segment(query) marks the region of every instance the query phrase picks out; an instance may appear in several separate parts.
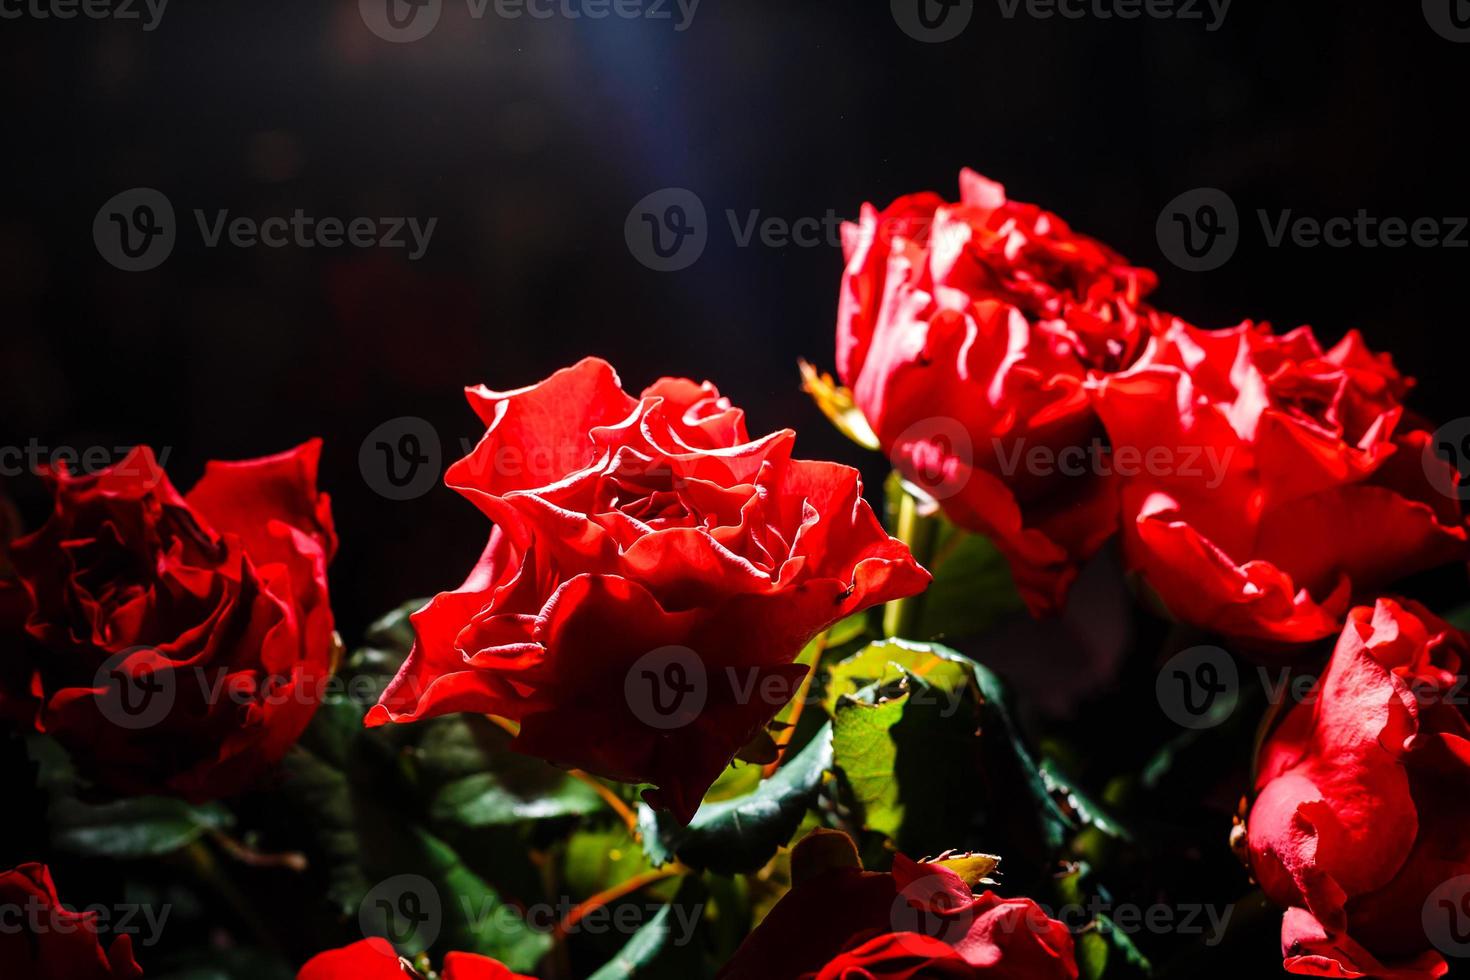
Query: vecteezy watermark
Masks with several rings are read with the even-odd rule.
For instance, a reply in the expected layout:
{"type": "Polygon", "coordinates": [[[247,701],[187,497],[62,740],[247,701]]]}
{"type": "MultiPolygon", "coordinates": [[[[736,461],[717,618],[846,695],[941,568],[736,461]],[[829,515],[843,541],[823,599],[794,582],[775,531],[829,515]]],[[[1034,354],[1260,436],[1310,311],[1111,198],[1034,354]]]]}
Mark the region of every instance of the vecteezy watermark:
{"type": "MultiPolygon", "coordinates": [[[[725,225],[736,249],[761,248],[780,251],[791,249],[842,248],[845,219],[832,207],[821,214],[789,216],[768,214],[761,208],[724,209],[722,222],[710,222],[706,206],[697,194],[685,188],[666,188],[650,193],[636,203],[625,218],[624,235],[630,252],[640,263],[657,272],[674,272],[689,268],[699,260],[708,245],[716,223],[725,225]]],[[[936,248],[936,239],[953,235],[957,247],[967,241],[972,231],[967,223],[956,221],[941,224],[921,223],[896,217],[894,229],[909,238],[923,238],[936,248]]],[[[856,226],[858,234],[879,237],[888,229],[881,223],[856,226]]]]}
{"type": "Polygon", "coordinates": [[[1193,729],[1209,728],[1224,722],[1234,711],[1239,699],[1239,673],[1234,659],[1226,650],[1211,646],[1198,646],[1177,653],[1165,663],[1156,680],[1156,696],[1163,711],[1171,720],[1183,727],[1193,729]]]}
{"type": "MultiPolygon", "coordinates": [[[[1233,0],[995,0],[1000,18],[1010,22],[1022,17],[1042,21],[1055,19],[1103,21],[1153,19],[1202,24],[1207,33],[1218,31],[1223,25],[1233,0]]],[[[975,0],[891,0],[891,12],[896,23],[910,38],[927,43],[943,43],[957,39],[971,24],[975,11],[975,0]]]]}
{"type": "Polygon", "coordinates": [[[1460,958],[1470,957],[1470,875],[1462,875],[1444,882],[1430,894],[1422,909],[1422,923],[1427,938],[1444,955],[1460,958]]]}
{"type": "Polygon", "coordinates": [[[39,896],[31,895],[23,902],[7,902],[0,905],[0,935],[13,936],[71,935],[81,931],[94,929],[99,937],[124,936],[134,937],[136,944],[146,948],[158,944],[173,907],[167,904],[158,906],[136,903],[109,905],[97,904],[81,907],[43,902],[39,896]]]}
{"type": "MultiPolygon", "coordinates": [[[[1156,679],[1156,696],[1164,714],[1181,727],[1203,729],[1220,725],[1231,717],[1241,700],[1243,680],[1235,659],[1225,650],[1212,646],[1196,646],[1174,655],[1161,668],[1156,679]]],[[[1272,668],[1256,666],[1254,675],[1270,705],[1312,705],[1323,697],[1320,677],[1286,667],[1272,668]]],[[[1470,705],[1470,679],[1462,674],[1446,685],[1405,677],[1401,693],[1425,708],[1434,705],[1448,705],[1463,709],[1470,705]]]]}
{"type": "Polygon", "coordinates": [[[359,926],[364,936],[385,939],[396,947],[405,946],[411,939],[422,948],[432,946],[442,930],[444,919],[442,897],[433,882],[420,875],[402,874],[380,882],[365,895],[359,907],[359,926]]]}
{"type": "Polygon", "coordinates": [[[161,447],[156,451],[157,470],[147,472],[128,463],[126,458],[135,447],[121,446],[116,447],[98,446],[46,446],[33,437],[23,446],[0,446],[0,476],[14,477],[37,472],[64,468],[71,474],[94,473],[111,467],[117,475],[152,477],[161,474],[171,453],[171,447],[161,447]]]}
{"type": "Polygon", "coordinates": [[[992,446],[1002,474],[1010,478],[1023,470],[1029,475],[1039,477],[1119,476],[1128,478],[1146,475],[1158,478],[1176,478],[1200,481],[1204,489],[1215,490],[1223,484],[1235,453],[1235,447],[1229,447],[1222,453],[1216,446],[1151,446],[1146,449],[1129,445],[1110,447],[1100,437],[1087,444],[1058,447],[1029,443],[1023,438],[1012,441],[1009,447],[1000,438],[993,438],[992,446]]]}
{"type": "MultiPolygon", "coordinates": [[[[712,698],[723,704],[763,704],[776,711],[803,695],[807,707],[820,704],[823,696],[813,689],[802,692],[803,677],[799,673],[783,674],[756,667],[726,666],[723,670],[711,673],[699,655],[687,646],[666,646],[645,654],[631,665],[624,677],[624,696],[630,710],[641,723],[657,731],[666,732],[684,728],[696,722],[712,698]]],[[[947,690],[939,687],[917,686],[907,690],[908,704],[938,708],[942,718],[951,718],[960,710],[968,694],[965,689],[947,690]]]]}
{"type": "Polygon", "coordinates": [[[693,723],[704,709],[709,693],[708,678],[703,660],[690,648],[674,645],[653,650],[634,663],[625,676],[624,693],[630,709],[639,720],[651,728],[662,731],[680,729],[693,723]]]}
{"type": "Polygon", "coordinates": [[[1207,32],[1217,32],[1223,25],[1233,0],[996,0],[1002,16],[1009,21],[1022,15],[1039,20],[1058,18],[1070,20],[1169,20],[1202,24],[1207,32]]]}
{"type": "Polygon", "coordinates": [[[975,0],[891,0],[891,12],[896,23],[910,38],[927,43],[944,43],[956,39],[966,30],[973,18],[975,10],[975,0]]]}
{"type": "MultiPolygon", "coordinates": [[[[490,16],[507,21],[526,19],[542,21],[555,19],[601,21],[609,18],[671,23],[676,32],[682,33],[690,28],[702,0],[464,0],[468,16],[478,22],[490,16]]],[[[395,43],[410,43],[427,37],[436,27],[442,17],[445,0],[359,0],[359,11],[365,24],[371,32],[383,40],[395,43]]]]}
{"type": "Polygon", "coordinates": [[[1434,31],[1447,40],[1458,43],[1470,43],[1470,3],[1465,0],[1422,0],[1422,8],[1427,22],[1434,31]]]}
{"type": "Polygon", "coordinates": [[[517,907],[491,897],[459,896],[457,909],[446,909],[440,892],[432,881],[418,874],[401,874],[378,883],[364,897],[359,907],[359,926],[364,936],[385,939],[396,947],[432,945],[444,929],[448,915],[455,913],[474,934],[518,934],[526,929],[548,934],[561,929],[563,934],[607,935],[614,934],[633,935],[667,910],[663,922],[668,934],[667,941],[680,948],[692,942],[704,911],[704,904],[621,903],[601,906],[573,919],[571,914],[578,904],[569,897],[517,907]]]}
{"type": "MultiPolygon", "coordinates": [[[[1429,216],[1409,217],[1376,215],[1361,207],[1353,213],[1322,217],[1298,214],[1294,209],[1256,209],[1255,215],[1267,247],[1395,249],[1408,247],[1457,249],[1470,248],[1470,216],[1429,216]]],[[[1187,271],[1209,271],[1223,266],[1237,251],[1246,229],[1233,199],[1218,188],[1198,188],[1179,195],[1162,209],[1155,227],[1160,249],[1169,261],[1187,271]]]]}
{"type": "MultiPolygon", "coordinates": [[[[1022,915],[996,920],[995,927],[1008,934],[1024,930],[1046,936],[1055,920],[1077,933],[1089,929],[1099,918],[1107,917],[1123,934],[1132,935],[1142,932],[1161,935],[1200,936],[1207,947],[1214,947],[1223,940],[1235,907],[1196,903],[1139,905],[1130,903],[1113,903],[1093,894],[1087,901],[1052,907],[1042,903],[1022,915]]],[[[916,878],[898,895],[891,908],[891,925],[895,933],[915,933],[956,945],[969,932],[975,914],[956,904],[957,898],[945,891],[937,875],[916,878]]]]}
{"type": "Polygon", "coordinates": [[[0,19],[9,20],[31,19],[38,20],[71,20],[80,17],[92,20],[109,20],[123,22],[140,22],[143,32],[152,32],[159,26],[170,0],[0,0],[0,19]]]}
{"type": "Polygon", "coordinates": [[[1447,496],[1465,501],[1470,500],[1470,417],[1463,417],[1446,423],[1436,430],[1424,448],[1422,461],[1425,473],[1431,486],[1447,496]]]}
{"type": "Polygon", "coordinates": [[[401,501],[420,498],[437,484],[442,469],[442,455],[439,435],[431,423],[419,417],[401,417],[384,423],[373,430],[363,441],[359,455],[360,470],[365,481],[375,492],[388,499],[401,501]]]}
{"type": "MultiPolygon", "coordinates": [[[[260,218],[232,216],[228,209],[209,211],[194,209],[193,214],[203,245],[208,248],[227,246],[241,249],[298,247],[406,249],[409,261],[416,261],[425,255],[439,218],[395,217],[314,217],[297,208],[290,214],[260,218]]],[[[115,195],[100,208],[93,222],[93,237],[100,255],[113,266],[132,273],[157,268],[173,253],[179,231],[174,209],[166,195],[153,188],[134,188],[115,195]]]]}

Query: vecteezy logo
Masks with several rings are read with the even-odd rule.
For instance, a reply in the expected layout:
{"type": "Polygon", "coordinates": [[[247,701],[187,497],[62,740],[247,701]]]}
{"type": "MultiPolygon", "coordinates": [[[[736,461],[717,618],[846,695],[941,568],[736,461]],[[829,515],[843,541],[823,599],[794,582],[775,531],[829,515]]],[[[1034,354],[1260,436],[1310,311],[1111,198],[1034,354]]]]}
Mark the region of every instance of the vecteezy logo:
{"type": "Polygon", "coordinates": [[[974,461],[974,446],[967,429],[956,419],[945,417],[921,419],[904,430],[892,444],[891,461],[907,480],[937,502],[957,495],[969,481],[974,461]]]}
{"type": "Polygon", "coordinates": [[[1173,656],[1161,669],[1156,681],[1156,694],[1160,705],[1166,715],[1177,724],[1189,729],[1202,729],[1212,727],[1225,721],[1234,711],[1239,697],[1239,676],[1235,661],[1226,650],[1212,646],[1198,646],[1183,651],[1173,656]]]}
{"type": "Polygon", "coordinates": [[[705,208],[699,197],[690,190],[679,188],[667,188],[648,195],[634,205],[625,222],[625,239],[631,254],[643,265],[657,272],[676,272],[692,266],[702,255],[708,243],[709,225],[705,208]]]}
{"type": "Polygon", "coordinates": [[[384,423],[373,430],[363,441],[359,455],[360,470],[366,483],[376,492],[387,499],[403,501],[421,497],[436,485],[440,475],[442,452],[438,433],[428,421],[417,417],[400,417],[384,423]]]}
{"type": "Polygon", "coordinates": [[[433,883],[420,875],[406,874],[390,878],[380,883],[366,894],[359,908],[359,925],[364,936],[383,938],[400,949],[421,950],[433,945],[441,930],[443,917],[441,896],[433,883]]]}
{"type": "Polygon", "coordinates": [[[442,13],[442,0],[359,0],[359,8],[362,19],[370,31],[384,40],[395,43],[409,43],[424,38],[436,27],[442,13]]]}
{"type": "Polygon", "coordinates": [[[1470,0],[1423,0],[1423,9],[1426,20],[1435,32],[1450,41],[1460,43],[1470,42],[1470,0]]]}
{"type": "Polygon", "coordinates": [[[1448,422],[1435,432],[1424,449],[1422,463],[1431,486],[1447,496],[1470,501],[1470,416],[1448,422]]]}
{"type": "Polygon", "coordinates": [[[93,228],[94,241],[101,256],[116,268],[131,272],[148,271],[161,265],[170,255],[175,245],[177,231],[174,210],[168,198],[159,191],[149,188],[135,188],[115,195],[102,206],[95,217],[93,228]]]}
{"type": "Polygon", "coordinates": [[[966,30],[974,15],[974,0],[891,0],[891,9],[894,20],[905,33],[917,41],[928,43],[944,43],[955,39],[966,30]]]}
{"type": "Polygon", "coordinates": [[[1462,875],[1445,882],[1431,893],[1422,909],[1422,923],[1427,938],[1441,953],[1456,957],[1470,957],[1470,875],[1462,875]]]}
{"type": "Polygon", "coordinates": [[[629,707],[637,718],[651,728],[667,731],[685,727],[695,721],[704,708],[708,697],[707,675],[703,662],[693,650],[680,646],[667,646],[648,653],[635,662],[625,677],[624,694],[629,707]]]}
{"type": "Polygon", "coordinates": [[[1213,188],[1200,188],[1183,193],[1165,206],[1157,221],[1156,233],[1160,248],[1167,259],[1184,271],[1205,272],[1221,267],[1233,256],[1239,244],[1241,232],[1237,209],[1232,199],[1224,191],[1213,188]]]}
{"type": "Polygon", "coordinates": [[[930,874],[915,878],[904,887],[892,904],[890,918],[893,932],[897,934],[918,934],[953,945],[960,943],[969,932],[974,922],[975,915],[957,904],[957,898],[946,889],[942,876],[930,874]]]}
{"type": "Polygon", "coordinates": [[[153,727],[163,721],[173,708],[177,692],[177,674],[155,649],[147,647],[135,647],[113,655],[104,662],[94,678],[94,689],[100,691],[96,699],[97,710],[111,724],[126,731],[137,731],[153,727]]]}

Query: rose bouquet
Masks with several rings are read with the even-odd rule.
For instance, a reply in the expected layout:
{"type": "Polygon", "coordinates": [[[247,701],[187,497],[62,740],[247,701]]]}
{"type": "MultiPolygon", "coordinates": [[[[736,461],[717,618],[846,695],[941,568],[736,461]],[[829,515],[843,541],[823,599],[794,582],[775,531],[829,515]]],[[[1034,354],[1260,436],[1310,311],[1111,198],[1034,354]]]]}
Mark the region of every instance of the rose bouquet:
{"type": "Polygon", "coordinates": [[[1181,976],[1441,977],[1470,954],[1470,637],[1469,538],[1453,444],[1411,409],[1413,382],[1353,331],[1329,345],[1311,328],[1201,327],[1151,304],[1156,275],[968,170],[956,201],[917,193],[845,226],[833,376],[802,365],[816,407],[892,473],[871,495],[851,465],[799,458],[794,430],[751,435],[744,414],[711,383],[669,376],[629,390],[609,362],[591,357],[517,390],[467,389],[483,434],[444,479],[485,521],[479,561],[344,642],[332,614],[328,576],[339,546],[328,497],[318,487],[319,442],[248,462],[215,463],[183,494],[146,447],[101,472],[42,471],[52,507],[30,524],[0,505],[0,714],[24,827],[0,876],[0,976],[7,978],[637,978],[1121,980],[1181,976]],[[1048,670],[1081,635],[1127,654],[1095,666],[1088,689],[1060,694],[1048,670]]]}

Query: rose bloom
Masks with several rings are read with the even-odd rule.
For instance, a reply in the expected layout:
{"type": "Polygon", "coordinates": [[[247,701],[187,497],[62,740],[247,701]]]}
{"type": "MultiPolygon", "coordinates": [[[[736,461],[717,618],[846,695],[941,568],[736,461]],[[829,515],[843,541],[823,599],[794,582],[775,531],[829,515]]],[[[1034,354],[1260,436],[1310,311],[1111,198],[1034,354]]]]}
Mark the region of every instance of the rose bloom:
{"type": "Polygon", "coordinates": [[[180,496],[147,448],[136,449],[117,465],[91,476],[49,472],[56,500],[48,523],[10,549],[18,580],[0,586],[0,623],[15,647],[0,670],[0,712],[58,739],[89,778],[120,793],[168,793],[201,802],[246,789],[264,768],[280,759],[312,719],[336,649],[325,571],[336,549],[328,497],[315,488],[320,444],[315,441],[276,456],[244,462],[212,463],[190,493],[180,496]]]}
{"type": "MultiPolygon", "coordinates": [[[[1268,897],[1287,909],[1281,934],[1285,965],[1290,973],[1338,977],[1371,976],[1410,980],[1443,976],[1447,968],[1424,924],[1442,911],[1431,900],[1458,876],[1470,875],[1470,739],[1464,702],[1468,638],[1419,606],[1382,599],[1375,606],[1352,609],[1327,670],[1307,701],[1293,706],[1263,746],[1246,836],[1250,865],[1268,897]]],[[[1470,878],[1456,894],[1450,894],[1454,929],[1465,930],[1462,912],[1470,878]]]]}
{"type": "Polygon", "coordinates": [[[480,561],[459,590],[439,595],[413,617],[418,643],[368,719],[373,725],[465,711],[489,713],[520,721],[517,750],[624,782],[655,784],[644,798],[688,821],[713,780],[794,694],[806,668],[793,663],[805,643],[832,623],[877,603],[918,593],[930,580],[902,544],[884,533],[865,501],[857,471],[832,463],[791,460],[794,435],[789,429],[751,441],[740,413],[710,385],[666,377],[635,398],[624,393],[610,364],[591,358],[530,387],[505,393],[471,388],[468,398],[489,429],[475,450],[448,470],[446,481],[496,523],[480,561]]]}
{"type": "Polygon", "coordinates": [[[143,973],[132,957],[131,936],[120,933],[106,949],[99,939],[95,912],[72,912],[63,907],[47,867],[33,863],[0,873],[0,908],[6,912],[0,933],[0,974],[8,980],[137,980],[143,973]]]}
{"type": "MultiPolygon", "coordinates": [[[[343,948],[318,954],[305,964],[298,974],[297,980],[410,980],[418,975],[404,969],[397,954],[389,943],[381,939],[366,939],[343,948]]],[[[535,980],[514,973],[495,960],[479,955],[463,953],[449,953],[438,976],[443,980],[535,980]]]]}
{"type": "MultiPolygon", "coordinates": [[[[917,863],[900,854],[895,856],[892,873],[865,872],[855,865],[834,867],[798,880],[747,939],[719,975],[720,980],[850,980],[854,978],[983,978],[987,980],[1077,980],[1073,938],[1062,923],[1049,919],[1033,901],[1023,898],[1002,898],[988,891],[977,897],[960,877],[942,865],[917,863]]],[[[797,868],[813,837],[799,843],[792,864],[797,868]]]]}
{"type": "Polygon", "coordinates": [[[1057,216],[1032,205],[1009,201],[1002,186],[966,169],[961,176],[958,205],[927,193],[902,198],[881,212],[865,204],[859,223],[844,225],[845,270],[837,326],[837,369],[885,451],[905,477],[935,498],[954,523],[991,538],[1008,559],[1022,596],[1034,613],[1056,611],[1079,568],[1118,528],[1118,505],[1112,481],[1093,463],[1103,434],[1084,385],[1088,377],[1129,367],[1163,318],[1142,303],[1157,283],[1153,272],[1132,266],[1107,246],[1074,232],[1057,216]]]}
{"type": "Polygon", "coordinates": [[[1178,323],[1155,340],[1137,366],[1096,383],[1097,406],[1113,445],[1113,463],[1123,475],[1124,554],[1128,567],[1141,575],[1177,619],[1268,646],[1298,644],[1335,635],[1351,602],[1410,574],[1470,557],[1465,522],[1457,496],[1443,491],[1458,479],[1451,466],[1425,455],[1432,435],[1406,414],[1402,400],[1412,383],[1397,372],[1388,356],[1372,354],[1355,331],[1325,352],[1308,327],[1277,336],[1265,324],[1210,331],[1178,323]],[[1433,480],[1426,467],[1445,471],[1433,480]]]}

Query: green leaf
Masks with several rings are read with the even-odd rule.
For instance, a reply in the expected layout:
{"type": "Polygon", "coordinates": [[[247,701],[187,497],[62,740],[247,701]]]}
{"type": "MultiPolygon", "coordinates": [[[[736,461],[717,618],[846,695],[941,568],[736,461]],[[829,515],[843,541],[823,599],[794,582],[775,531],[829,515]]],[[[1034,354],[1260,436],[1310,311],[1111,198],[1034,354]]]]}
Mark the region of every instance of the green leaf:
{"type": "Polygon", "coordinates": [[[979,745],[975,737],[978,706],[966,675],[953,672],[959,663],[930,652],[919,661],[938,665],[930,676],[948,679],[948,687],[936,686],[905,671],[896,683],[873,686],[838,703],[834,725],[834,767],[840,774],[864,827],[889,837],[906,853],[936,853],[952,848],[982,843],[972,831],[973,816],[985,810],[984,783],[977,758],[979,745]]]}
{"type": "Polygon", "coordinates": [[[452,823],[469,828],[511,825],[521,822],[554,819],[587,815],[603,808],[605,804],[593,788],[564,774],[555,782],[513,787],[505,785],[499,775],[487,772],[469,776],[449,784],[436,797],[430,810],[433,820],[452,823]]]}
{"type": "Polygon", "coordinates": [[[797,754],[747,796],[702,805],[687,828],[678,828],[667,816],[640,805],[639,816],[646,854],[655,865],[664,865],[675,857],[691,867],[723,874],[749,873],[760,869],[778,850],[789,842],[816,796],[824,774],[832,766],[832,725],[828,724],[797,754]]]}
{"type": "Polygon", "coordinates": [[[934,580],[924,595],[918,627],[919,636],[926,638],[956,637],[981,635],[999,623],[1022,613],[1025,607],[1015,586],[1007,560],[989,539],[960,529],[939,513],[934,518],[940,525],[929,567],[934,580]]]}
{"type": "Polygon", "coordinates": [[[1110,814],[1101,805],[1077,788],[1059,772],[1052,759],[1043,759],[1040,766],[1041,774],[1050,798],[1064,800],[1068,808],[1082,824],[1116,840],[1131,841],[1133,836],[1110,814]]]}
{"type": "Polygon", "coordinates": [[[906,673],[924,679],[929,686],[948,691],[960,688],[969,682],[970,663],[962,658],[947,656],[942,648],[895,639],[873,643],[830,669],[823,707],[831,717],[835,717],[840,697],[855,695],[864,688],[896,681],[906,673]]]}
{"type": "Polygon", "coordinates": [[[710,975],[695,935],[688,934],[692,926],[696,927],[704,909],[704,889],[696,879],[686,879],[671,904],[664,907],[632,937],[617,956],[592,975],[591,980],[662,980],[676,977],[682,980],[699,980],[710,975]]]}
{"type": "Polygon", "coordinates": [[[218,802],[196,806],[175,798],[146,796],[125,798],[103,803],[84,802],[78,795],[83,787],[64,749],[52,738],[34,734],[26,738],[26,752],[37,767],[37,784],[48,796],[47,819],[52,846],[77,855],[125,860],[163,856],[188,846],[212,830],[222,830],[233,824],[232,813],[218,802]]]}
{"type": "Polygon", "coordinates": [[[903,822],[904,812],[897,775],[897,748],[892,729],[902,721],[909,694],[906,685],[902,694],[894,698],[881,698],[870,704],[849,700],[836,710],[833,731],[834,767],[842,773],[856,801],[861,806],[863,826],[896,839],[903,822]]]}
{"type": "Polygon", "coordinates": [[[949,520],[933,501],[894,471],[885,483],[885,507],[890,531],[894,531],[905,495],[917,501],[926,526],[927,556],[924,564],[934,578],[929,588],[916,600],[920,611],[910,639],[922,640],[981,635],[1001,622],[1023,612],[1025,607],[1012,578],[1008,561],[988,538],[965,531],[949,520]]]}
{"type": "Polygon", "coordinates": [[[1008,702],[1008,693],[999,677],[983,666],[972,661],[973,672],[982,698],[982,731],[986,733],[984,754],[988,765],[1003,773],[1006,769],[1028,798],[1040,829],[1044,845],[1051,851],[1060,851],[1068,837],[1079,829],[1078,823],[1061,808],[1055,799],[1040,766],[1012,717],[1008,702]]]}
{"type": "Polygon", "coordinates": [[[194,806],[177,799],[154,797],[136,797],[99,805],[89,805],[73,799],[55,801],[49,810],[53,845],[78,855],[124,859],[158,857],[184,848],[212,830],[225,829],[234,819],[227,809],[216,803],[194,806]]]}

